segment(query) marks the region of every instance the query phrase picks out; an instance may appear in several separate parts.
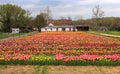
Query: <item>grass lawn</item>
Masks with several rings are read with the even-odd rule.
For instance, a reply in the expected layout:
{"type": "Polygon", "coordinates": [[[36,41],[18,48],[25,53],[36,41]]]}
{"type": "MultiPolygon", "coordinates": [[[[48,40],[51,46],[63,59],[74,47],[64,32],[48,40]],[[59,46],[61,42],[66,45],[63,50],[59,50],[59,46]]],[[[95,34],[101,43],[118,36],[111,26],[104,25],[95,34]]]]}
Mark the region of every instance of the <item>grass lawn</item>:
{"type": "Polygon", "coordinates": [[[0,39],[11,37],[16,36],[22,35],[27,33],[22,33],[18,34],[20,33],[15,34],[9,33],[0,33],[0,39]]]}
{"type": "Polygon", "coordinates": [[[0,39],[11,37],[20,36],[20,37],[26,35],[33,35],[39,33],[36,31],[28,33],[18,33],[14,34],[10,33],[0,33],[0,39]]]}
{"type": "Polygon", "coordinates": [[[26,66],[19,65],[13,66],[7,65],[3,65],[1,66],[0,67],[0,74],[120,74],[120,66],[112,67],[113,66],[106,67],[108,66],[61,66],[63,65],[57,66],[50,66],[42,65],[44,66],[36,65],[35,66],[29,65],[24,65],[26,66]]]}
{"type": "Polygon", "coordinates": [[[116,35],[120,35],[120,32],[118,31],[87,31],[90,33],[94,33],[92,32],[97,33],[109,34],[116,35]]]}

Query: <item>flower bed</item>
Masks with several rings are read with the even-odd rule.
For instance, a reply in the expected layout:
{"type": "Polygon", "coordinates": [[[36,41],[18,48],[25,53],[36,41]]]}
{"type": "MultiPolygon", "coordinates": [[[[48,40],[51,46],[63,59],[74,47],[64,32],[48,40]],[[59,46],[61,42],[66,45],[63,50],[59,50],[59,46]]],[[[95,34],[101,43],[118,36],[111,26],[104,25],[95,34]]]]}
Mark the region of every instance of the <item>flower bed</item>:
{"type": "Polygon", "coordinates": [[[86,65],[90,65],[105,66],[119,66],[120,64],[120,56],[116,55],[100,55],[102,56],[98,55],[88,55],[72,56],[68,56],[61,54],[51,55],[47,55],[41,54],[43,55],[34,55],[29,58],[23,59],[17,58],[19,59],[12,59],[16,57],[11,58],[13,57],[11,57],[9,60],[1,59],[0,60],[0,64],[5,65],[14,65],[18,64],[23,65],[79,65],[81,66],[86,65]]]}
{"type": "Polygon", "coordinates": [[[49,64],[60,65],[58,64],[65,65],[120,65],[120,41],[117,39],[101,36],[90,34],[83,32],[42,32],[44,33],[37,34],[33,36],[29,36],[21,38],[19,38],[3,41],[0,42],[0,64],[49,64]]]}

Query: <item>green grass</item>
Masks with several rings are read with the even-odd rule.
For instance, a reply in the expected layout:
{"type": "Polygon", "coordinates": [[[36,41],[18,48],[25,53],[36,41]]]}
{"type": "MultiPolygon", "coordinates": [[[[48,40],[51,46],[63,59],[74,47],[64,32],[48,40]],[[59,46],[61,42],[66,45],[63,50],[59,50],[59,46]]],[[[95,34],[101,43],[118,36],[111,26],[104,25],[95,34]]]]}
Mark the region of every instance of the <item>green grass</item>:
{"type": "Polygon", "coordinates": [[[11,37],[20,36],[20,37],[26,35],[26,34],[31,35],[33,35],[38,33],[40,32],[32,32],[34,33],[29,34],[31,33],[18,33],[14,34],[10,33],[0,33],[0,39],[11,37]]]}
{"type": "Polygon", "coordinates": [[[0,65],[0,69],[4,69],[9,67],[6,65],[0,65]]]}
{"type": "Polygon", "coordinates": [[[0,39],[11,37],[22,35],[27,33],[19,33],[15,34],[9,33],[0,33],[0,39]]]}
{"type": "Polygon", "coordinates": [[[88,31],[88,33],[94,33],[92,32],[97,33],[109,34],[116,35],[120,35],[120,32],[118,31],[88,31]]]}
{"type": "Polygon", "coordinates": [[[41,74],[47,74],[47,66],[46,65],[44,66],[43,67],[41,74]]]}
{"type": "Polygon", "coordinates": [[[33,74],[47,74],[47,66],[46,65],[42,66],[38,65],[39,66],[35,67],[35,70],[33,74]]]}
{"type": "Polygon", "coordinates": [[[39,64],[36,68],[35,66],[35,70],[33,74],[40,74],[40,70],[41,66],[39,64]]]}
{"type": "Polygon", "coordinates": [[[117,37],[117,36],[120,36],[120,32],[119,31],[87,31],[87,33],[91,33],[91,34],[94,34],[99,36],[105,36],[105,37],[115,38],[120,40],[120,37],[117,37]],[[107,36],[107,35],[102,35],[103,34],[115,35],[115,36],[107,36]],[[116,36],[116,37],[115,37],[116,36]]]}
{"type": "Polygon", "coordinates": [[[100,74],[105,74],[102,68],[100,67],[98,67],[98,68],[100,72],[100,74]]]}

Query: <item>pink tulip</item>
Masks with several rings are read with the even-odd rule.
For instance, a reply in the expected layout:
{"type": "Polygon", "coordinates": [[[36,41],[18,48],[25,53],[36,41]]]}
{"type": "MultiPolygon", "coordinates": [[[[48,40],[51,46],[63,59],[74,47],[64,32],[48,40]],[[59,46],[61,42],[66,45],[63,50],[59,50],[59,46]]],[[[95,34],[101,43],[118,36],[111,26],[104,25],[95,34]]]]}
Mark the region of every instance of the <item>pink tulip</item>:
{"type": "Polygon", "coordinates": [[[64,56],[63,54],[56,54],[56,59],[58,60],[62,60],[64,56]]]}

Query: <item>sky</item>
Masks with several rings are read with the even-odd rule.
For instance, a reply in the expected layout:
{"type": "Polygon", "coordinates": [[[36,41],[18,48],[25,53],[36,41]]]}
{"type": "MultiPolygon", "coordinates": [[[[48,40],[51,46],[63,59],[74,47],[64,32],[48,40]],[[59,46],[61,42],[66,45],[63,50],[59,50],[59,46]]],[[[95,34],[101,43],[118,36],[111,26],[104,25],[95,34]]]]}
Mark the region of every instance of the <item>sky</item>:
{"type": "Polygon", "coordinates": [[[38,14],[44,9],[48,6],[49,6],[51,10],[51,14],[53,19],[59,19],[61,17],[71,17],[73,19],[80,19],[78,18],[88,19],[92,17],[92,9],[97,5],[99,5],[101,7],[105,14],[104,13],[104,17],[120,17],[120,0],[0,0],[0,4],[7,4],[5,3],[14,4],[20,6],[24,9],[29,10],[31,12],[31,16],[34,17],[38,14]]]}

